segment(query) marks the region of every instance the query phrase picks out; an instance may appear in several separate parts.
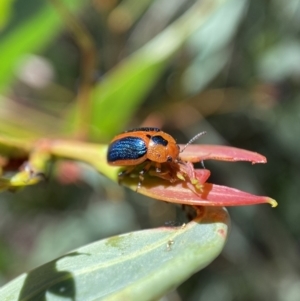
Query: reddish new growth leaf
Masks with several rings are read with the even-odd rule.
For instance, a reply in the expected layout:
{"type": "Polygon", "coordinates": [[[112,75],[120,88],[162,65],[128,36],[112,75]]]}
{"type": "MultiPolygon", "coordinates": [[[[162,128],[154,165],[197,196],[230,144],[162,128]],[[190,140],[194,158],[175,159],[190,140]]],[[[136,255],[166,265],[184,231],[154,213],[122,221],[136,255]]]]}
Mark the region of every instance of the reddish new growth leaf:
{"type": "MultiPolygon", "coordinates": [[[[232,147],[225,146],[203,145],[189,145],[181,155],[181,159],[185,162],[179,166],[178,181],[173,181],[173,184],[169,181],[165,181],[157,177],[147,177],[139,189],[138,192],[153,198],[169,202],[183,204],[198,206],[231,206],[250,205],[268,203],[274,207],[278,205],[275,200],[265,196],[258,196],[229,187],[208,183],[206,181],[210,175],[210,171],[206,169],[194,169],[192,163],[198,162],[209,159],[227,161],[249,161],[253,164],[258,163],[266,163],[266,158],[258,153],[232,147]]],[[[136,187],[136,182],[133,182],[132,179],[128,179],[124,182],[133,188],[136,187]]]]}
{"type": "Polygon", "coordinates": [[[182,204],[200,206],[200,205],[207,206],[233,206],[250,205],[266,203],[270,203],[273,207],[277,206],[276,201],[268,197],[254,195],[232,188],[209,183],[202,184],[202,192],[193,192],[188,186],[183,183],[178,183],[170,185],[168,184],[164,185],[159,179],[152,178],[149,182],[147,180],[147,185],[143,185],[138,191],[143,194],[153,198],[169,202],[182,204]]]}
{"type": "Polygon", "coordinates": [[[265,157],[257,153],[246,150],[233,147],[216,145],[189,145],[184,151],[181,155],[181,157],[183,160],[195,163],[203,160],[207,160],[211,159],[213,160],[228,161],[236,162],[237,161],[248,161],[253,163],[251,164],[260,163],[266,163],[267,161],[265,157]]]}

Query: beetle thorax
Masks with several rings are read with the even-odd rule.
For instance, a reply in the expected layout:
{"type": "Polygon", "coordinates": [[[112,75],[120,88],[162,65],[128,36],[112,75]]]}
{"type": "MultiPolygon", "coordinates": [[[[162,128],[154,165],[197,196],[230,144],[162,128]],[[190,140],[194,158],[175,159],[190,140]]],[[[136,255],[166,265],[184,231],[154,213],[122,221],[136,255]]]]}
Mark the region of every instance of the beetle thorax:
{"type": "Polygon", "coordinates": [[[174,139],[170,136],[164,133],[166,137],[163,137],[159,135],[151,137],[148,146],[147,158],[152,161],[154,162],[161,163],[176,161],[179,155],[179,148],[174,139]]]}

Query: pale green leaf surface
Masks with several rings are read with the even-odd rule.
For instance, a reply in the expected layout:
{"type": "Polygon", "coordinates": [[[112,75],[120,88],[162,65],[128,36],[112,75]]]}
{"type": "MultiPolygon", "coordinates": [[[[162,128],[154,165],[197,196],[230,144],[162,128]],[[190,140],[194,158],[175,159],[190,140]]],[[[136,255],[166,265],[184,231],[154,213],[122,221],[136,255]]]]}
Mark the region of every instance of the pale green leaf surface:
{"type": "Polygon", "coordinates": [[[262,80],[269,82],[280,82],[285,80],[290,77],[291,78],[299,76],[300,62],[300,44],[298,41],[287,39],[288,40],[281,41],[268,49],[263,53],[258,61],[258,65],[257,68],[259,76],[262,80]]]}
{"type": "Polygon", "coordinates": [[[188,41],[188,45],[195,58],[188,67],[183,75],[183,85],[188,95],[189,94],[195,94],[204,89],[207,84],[221,71],[228,62],[231,56],[231,52],[229,47],[232,40],[238,29],[239,24],[248,6],[248,0],[228,0],[205,24],[205,25],[195,32],[188,41]]]}
{"type": "Polygon", "coordinates": [[[204,208],[204,213],[193,221],[182,227],[166,227],[130,233],[109,238],[78,249],[73,252],[19,277],[0,289],[1,300],[12,301],[32,301],[36,300],[55,301],[77,300],[75,301],[126,300],[137,301],[155,300],[178,286],[193,274],[206,266],[219,255],[225,244],[228,231],[228,216],[226,210],[220,207],[204,208]]]}
{"type": "Polygon", "coordinates": [[[183,75],[183,83],[185,91],[189,95],[194,95],[200,91],[204,90],[204,89],[219,73],[226,65],[231,53],[225,50],[223,51],[217,52],[205,57],[205,58],[201,55],[197,56],[192,62],[190,66],[187,68],[183,75]]]}

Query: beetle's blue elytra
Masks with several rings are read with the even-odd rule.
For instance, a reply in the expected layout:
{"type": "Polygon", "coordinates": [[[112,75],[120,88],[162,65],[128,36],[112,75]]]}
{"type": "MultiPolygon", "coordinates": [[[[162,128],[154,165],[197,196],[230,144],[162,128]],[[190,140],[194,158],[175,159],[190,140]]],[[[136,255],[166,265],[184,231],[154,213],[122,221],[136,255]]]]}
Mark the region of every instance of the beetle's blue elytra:
{"type": "Polygon", "coordinates": [[[136,165],[135,160],[137,160],[143,157],[147,152],[147,146],[144,140],[138,137],[134,137],[128,136],[130,137],[126,137],[116,140],[110,144],[108,151],[107,158],[108,162],[116,162],[132,160],[136,165]]]}

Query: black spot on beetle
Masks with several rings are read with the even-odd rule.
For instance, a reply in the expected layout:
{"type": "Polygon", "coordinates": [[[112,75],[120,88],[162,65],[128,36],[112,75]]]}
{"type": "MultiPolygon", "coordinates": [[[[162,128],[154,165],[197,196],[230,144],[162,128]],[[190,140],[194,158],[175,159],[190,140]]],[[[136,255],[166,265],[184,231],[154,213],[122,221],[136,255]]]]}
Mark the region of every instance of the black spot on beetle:
{"type": "Polygon", "coordinates": [[[168,141],[161,136],[157,135],[158,136],[154,136],[151,138],[154,143],[157,144],[161,145],[166,146],[168,145],[168,141]]]}

